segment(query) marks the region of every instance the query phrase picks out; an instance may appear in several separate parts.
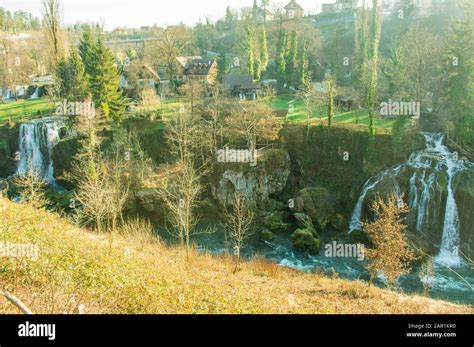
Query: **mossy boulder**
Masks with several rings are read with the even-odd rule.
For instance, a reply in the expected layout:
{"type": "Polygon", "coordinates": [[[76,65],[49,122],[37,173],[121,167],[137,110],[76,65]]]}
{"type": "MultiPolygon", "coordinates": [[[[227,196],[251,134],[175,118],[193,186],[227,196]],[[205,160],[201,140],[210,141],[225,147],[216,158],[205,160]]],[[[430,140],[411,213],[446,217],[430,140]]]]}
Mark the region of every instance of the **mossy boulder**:
{"type": "Polygon", "coordinates": [[[285,209],[285,205],[282,203],[273,199],[268,199],[262,207],[264,211],[260,214],[259,219],[264,222],[262,223],[265,228],[272,232],[282,232],[287,231],[291,228],[290,224],[286,222],[288,217],[288,213],[285,209]]]}
{"type": "Polygon", "coordinates": [[[302,251],[307,252],[314,255],[319,253],[321,243],[320,239],[316,238],[311,230],[307,229],[297,229],[291,236],[291,240],[295,249],[302,251]]]}
{"type": "Polygon", "coordinates": [[[270,211],[272,212],[265,213],[263,217],[263,223],[266,228],[273,232],[283,232],[288,230],[291,226],[290,224],[285,222],[284,220],[286,215],[283,211],[270,211]]]}
{"type": "Polygon", "coordinates": [[[304,229],[310,230],[313,234],[314,236],[319,238],[319,236],[310,217],[306,214],[302,213],[294,213],[293,217],[294,215],[297,224],[299,228],[304,229]]]}
{"type": "Polygon", "coordinates": [[[260,231],[259,234],[262,240],[268,241],[272,241],[274,239],[274,235],[271,231],[267,229],[264,229],[260,231]]]}
{"type": "Polygon", "coordinates": [[[318,187],[309,187],[301,190],[297,195],[295,203],[295,210],[298,212],[307,214],[320,230],[324,230],[335,218],[335,210],[331,202],[331,197],[329,192],[326,188],[318,187]]]}

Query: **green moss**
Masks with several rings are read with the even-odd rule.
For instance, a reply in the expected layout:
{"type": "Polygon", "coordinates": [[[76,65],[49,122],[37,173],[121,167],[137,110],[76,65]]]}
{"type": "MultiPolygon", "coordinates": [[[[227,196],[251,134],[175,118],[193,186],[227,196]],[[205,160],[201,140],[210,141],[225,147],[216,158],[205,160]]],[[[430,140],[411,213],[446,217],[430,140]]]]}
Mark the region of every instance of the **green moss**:
{"type": "Polygon", "coordinates": [[[267,229],[264,229],[259,232],[261,238],[266,241],[272,241],[274,239],[274,235],[271,231],[267,229]]]}
{"type": "Polygon", "coordinates": [[[335,211],[331,203],[331,197],[330,193],[326,188],[318,187],[308,187],[300,191],[297,196],[296,203],[296,210],[299,212],[303,212],[310,216],[313,222],[316,223],[316,226],[323,230],[334,220],[335,211]]]}
{"type": "Polygon", "coordinates": [[[306,229],[298,229],[292,234],[291,239],[294,247],[299,250],[307,252],[311,254],[318,254],[320,249],[320,240],[316,238],[310,230],[306,229]]]}

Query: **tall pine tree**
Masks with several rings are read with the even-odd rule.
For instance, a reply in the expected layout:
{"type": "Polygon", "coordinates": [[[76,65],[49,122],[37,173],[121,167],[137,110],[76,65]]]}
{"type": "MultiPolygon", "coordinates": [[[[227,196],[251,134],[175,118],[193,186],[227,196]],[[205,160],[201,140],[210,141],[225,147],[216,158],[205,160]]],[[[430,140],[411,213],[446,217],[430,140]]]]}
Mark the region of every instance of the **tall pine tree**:
{"type": "Polygon", "coordinates": [[[289,46],[289,50],[287,55],[286,66],[286,81],[290,84],[294,82],[296,63],[297,63],[298,51],[298,38],[296,30],[292,31],[289,46]]]}
{"type": "Polygon", "coordinates": [[[78,52],[74,49],[72,49],[68,59],[62,58],[58,63],[56,71],[56,77],[58,82],[59,94],[60,96],[70,102],[81,102],[85,100],[89,94],[88,85],[88,78],[86,74],[84,65],[78,52]]]}
{"type": "Polygon", "coordinates": [[[471,1],[464,1],[461,5],[463,12],[463,17],[452,26],[452,32],[448,56],[448,69],[447,98],[446,107],[450,117],[453,122],[455,134],[455,140],[461,145],[474,146],[474,86],[474,23],[472,19],[474,16],[474,3],[471,1]]]}
{"type": "Polygon", "coordinates": [[[79,46],[79,53],[85,68],[86,73],[90,75],[93,63],[91,55],[92,55],[92,50],[95,44],[94,36],[90,28],[88,26],[80,39],[79,46]]]}
{"type": "Polygon", "coordinates": [[[369,134],[371,139],[375,139],[376,127],[376,120],[375,107],[377,96],[378,65],[379,58],[379,45],[381,30],[381,16],[379,2],[378,0],[373,0],[372,7],[370,34],[369,36],[367,60],[368,66],[367,104],[369,115],[369,134]]]}
{"type": "Polygon", "coordinates": [[[247,52],[247,72],[252,76],[254,76],[255,62],[254,52],[253,35],[251,27],[248,25],[246,28],[246,37],[245,48],[247,52]]]}
{"type": "Polygon", "coordinates": [[[115,121],[120,121],[125,111],[125,99],[119,87],[120,84],[119,71],[115,63],[114,57],[110,49],[106,47],[102,39],[100,37],[94,46],[91,52],[91,58],[93,63],[91,67],[90,80],[90,86],[94,102],[101,110],[105,116],[115,121]]]}
{"type": "Polygon", "coordinates": [[[261,71],[264,72],[266,71],[269,61],[267,38],[265,27],[264,25],[261,25],[260,30],[260,40],[261,60],[261,71]]]}
{"type": "Polygon", "coordinates": [[[301,48],[299,66],[299,79],[298,77],[299,83],[299,87],[302,88],[305,86],[307,79],[308,81],[307,70],[307,44],[306,40],[302,40],[301,44],[301,48]]]}
{"type": "Polygon", "coordinates": [[[286,40],[286,35],[281,26],[280,25],[280,30],[278,39],[277,50],[277,58],[276,56],[277,63],[278,83],[280,87],[282,87],[284,83],[285,78],[286,64],[286,54],[287,56],[286,47],[287,47],[286,40]]]}

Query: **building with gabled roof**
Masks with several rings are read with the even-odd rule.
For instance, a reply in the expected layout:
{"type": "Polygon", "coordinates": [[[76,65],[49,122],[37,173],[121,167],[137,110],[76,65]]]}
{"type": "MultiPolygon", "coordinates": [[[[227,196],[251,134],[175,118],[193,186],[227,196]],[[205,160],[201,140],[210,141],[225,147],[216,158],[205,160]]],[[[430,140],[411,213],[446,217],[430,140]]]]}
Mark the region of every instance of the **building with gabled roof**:
{"type": "Polygon", "coordinates": [[[249,74],[227,74],[223,76],[222,83],[223,90],[228,93],[232,96],[236,97],[237,96],[241,99],[246,99],[253,100],[257,99],[261,89],[260,84],[254,82],[253,77],[249,74]]]}
{"type": "Polygon", "coordinates": [[[179,64],[179,70],[176,75],[177,81],[185,82],[189,80],[199,80],[209,85],[213,85],[215,82],[217,74],[217,63],[215,59],[205,59],[200,56],[182,56],[176,58],[179,64]]]}
{"type": "Polygon", "coordinates": [[[304,10],[295,0],[291,0],[284,8],[286,16],[286,17],[290,19],[303,17],[304,15],[304,10]]]}

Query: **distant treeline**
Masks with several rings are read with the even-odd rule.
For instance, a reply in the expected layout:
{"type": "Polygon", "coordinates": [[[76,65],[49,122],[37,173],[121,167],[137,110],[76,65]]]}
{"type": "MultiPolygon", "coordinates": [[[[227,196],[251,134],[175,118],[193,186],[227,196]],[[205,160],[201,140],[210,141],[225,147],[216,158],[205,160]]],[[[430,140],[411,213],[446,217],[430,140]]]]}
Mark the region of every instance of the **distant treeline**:
{"type": "Polygon", "coordinates": [[[25,11],[20,10],[13,12],[6,10],[2,7],[0,7],[0,30],[7,32],[17,33],[21,31],[28,30],[36,30],[40,28],[41,24],[41,20],[37,17],[33,16],[32,14],[25,11]]]}

